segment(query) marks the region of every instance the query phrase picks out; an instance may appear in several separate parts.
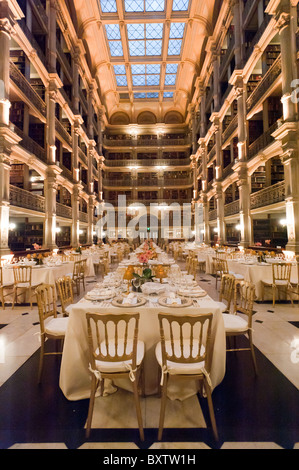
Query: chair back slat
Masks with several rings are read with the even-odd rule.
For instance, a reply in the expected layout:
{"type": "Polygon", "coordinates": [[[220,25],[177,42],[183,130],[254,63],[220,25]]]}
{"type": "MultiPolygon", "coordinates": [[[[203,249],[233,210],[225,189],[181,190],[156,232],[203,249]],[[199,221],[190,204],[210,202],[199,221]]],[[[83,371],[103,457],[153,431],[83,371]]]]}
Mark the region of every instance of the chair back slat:
{"type": "Polygon", "coordinates": [[[235,281],[234,296],[234,313],[240,312],[244,314],[248,317],[248,324],[250,328],[252,321],[253,305],[255,297],[255,284],[245,281],[235,281]]]}
{"type": "Polygon", "coordinates": [[[57,317],[56,300],[55,289],[54,285],[46,284],[40,284],[35,291],[37,299],[38,310],[40,322],[41,330],[43,333],[44,329],[44,324],[45,320],[51,316],[55,318],[57,317]]]}
{"type": "Polygon", "coordinates": [[[119,315],[107,315],[96,313],[86,313],[90,358],[93,366],[96,360],[111,362],[132,361],[132,366],[136,367],[136,357],[139,322],[139,313],[133,314],[128,313],[119,315]]]}
{"type": "Polygon", "coordinates": [[[278,280],[282,280],[290,282],[292,264],[290,263],[274,263],[272,264],[272,268],[273,282],[274,282],[278,280]]]}
{"type": "Polygon", "coordinates": [[[71,277],[67,276],[58,279],[56,282],[57,291],[59,296],[63,312],[64,310],[65,312],[65,308],[73,303],[73,285],[71,277]]]}
{"type": "Polygon", "coordinates": [[[196,363],[205,361],[209,358],[209,354],[211,335],[211,328],[213,313],[197,315],[173,315],[158,313],[160,330],[162,362],[166,367],[167,361],[178,363],[196,363]]]}
{"type": "Polygon", "coordinates": [[[31,284],[32,272],[32,266],[14,266],[13,269],[14,281],[16,284],[23,283],[27,283],[31,284]]]}

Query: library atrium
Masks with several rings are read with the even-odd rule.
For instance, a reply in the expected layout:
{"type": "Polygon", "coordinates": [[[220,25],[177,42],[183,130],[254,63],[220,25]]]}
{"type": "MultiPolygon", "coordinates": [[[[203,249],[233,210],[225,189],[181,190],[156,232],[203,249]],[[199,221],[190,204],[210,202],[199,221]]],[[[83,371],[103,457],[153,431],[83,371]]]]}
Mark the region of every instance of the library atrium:
{"type": "Polygon", "coordinates": [[[299,105],[299,0],[0,0],[0,449],[119,449],[134,450],[269,449],[299,449],[299,105]],[[125,322],[125,330],[116,322],[125,322]]]}

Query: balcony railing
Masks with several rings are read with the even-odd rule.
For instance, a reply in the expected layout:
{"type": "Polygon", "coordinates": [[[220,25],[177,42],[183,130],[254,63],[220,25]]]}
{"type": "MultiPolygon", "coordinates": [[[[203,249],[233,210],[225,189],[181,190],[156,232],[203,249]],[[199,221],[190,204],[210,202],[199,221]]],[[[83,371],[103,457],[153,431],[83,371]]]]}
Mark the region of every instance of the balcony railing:
{"type": "Polygon", "coordinates": [[[209,211],[209,221],[212,221],[217,219],[217,209],[216,209],[209,211]]]}
{"type": "Polygon", "coordinates": [[[257,86],[248,98],[246,102],[247,113],[249,113],[258,103],[269,90],[274,83],[281,74],[281,55],[279,55],[275,61],[268,70],[261,80],[257,86]]]}
{"type": "Polygon", "coordinates": [[[141,140],[133,139],[107,139],[105,136],[103,140],[103,145],[107,147],[150,147],[173,146],[190,146],[190,138],[186,137],[187,138],[180,138],[176,139],[172,138],[150,139],[139,139],[141,140]]]}
{"type": "Polygon", "coordinates": [[[142,167],[151,166],[149,167],[156,166],[181,166],[190,165],[190,158],[184,159],[162,159],[164,160],[158,159],[142,159],[138,160],[138,159],[133,160],[129,159],[123,160],[112,160],[106,159],[104,164],[108,167],[136,167],[140,166],[142,167]]]}
{"type": "Polygon", "coordinates": [[[238,127],[238,115],[236,114],[231,121],[225,130],[222,135],[222,141],[223,143],[227,141],[236,130],[238,127]]]}
{"type": "Polygon", "coordinates": [[[210,151],[207,156],[207,162],[209,163],[213,158],[216,154],[216,144],[215,144],[210,151]]]}
{"type": "Polygon", "coordinates": [[[239,213],[239,200],[236,200],[232,202],[225,205],[224,208],[224,215],[225,217],[237,214],[239,213]]]}
{"type": "Polygon", "coordinates": [[[84,212],[80,211],[79,212],[79,221],[82,222],[88,223],[88,214],[84,212]]]}
{"type": "Polygon", "coordinates": [[[70,146],[72,146],[72,138],[70,134],[67,131],[61,122],[56,118],[55,123],[55,127],[57,132],[62,139],[70,146]]]}
{"type": "Polygon", "coordinates": [[[28,209],[35,211],[45,213],[45,198],[42,196],[34,194],[29,191],[17,187],[10,184],[10,205],[28,209]]]}
{"type": "Polygon", "coordinates": [[[10,61],[10,78],[20,91],[27,97],[30,102],[44,118],[46,115],[46,104],[41,98],[35,91],[31,85],[22,73],[12,61],[10,61]]]}
{"type": "Polygon", "coordinates": [[[248,153],[248,158],[250,159],[257,155],[260,151],[264,149],[269,145],[275,140],[272,134],[277,128],[277,122],[276,122],[265,132],[249,146],[248,153]]]}
{"type": "Polygon", "coordinates": [[[269,187],[263,189],[250,195],[250,199],[251,209],[254,209],[262,207],[285,201],[285,182],[283,181],[269,187]]]}
{"type": "Polygon", "coordinates": [[[57,216],[65,218],[72,219],[72,208],[63,204],[59,203],[56,203],[56,214],[57,216]]]}
{"type": "Polygon", "coordinates": [[[20,129],[15,125],[14,126],[14,130],[17,135],[22,138],[22,139],[19,144],[20,146],[30,153],[34,155],[41,160],[46,163],[47,159],[46,150],[43,148],[30,137],[27,135],[20,129]]]}

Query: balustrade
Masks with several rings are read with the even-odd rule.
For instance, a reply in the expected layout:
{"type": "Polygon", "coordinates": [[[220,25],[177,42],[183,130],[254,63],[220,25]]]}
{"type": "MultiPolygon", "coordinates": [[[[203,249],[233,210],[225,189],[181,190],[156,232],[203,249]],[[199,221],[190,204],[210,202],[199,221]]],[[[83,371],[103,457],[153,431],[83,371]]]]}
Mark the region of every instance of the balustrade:
{"type": "Polygon", "coordinates": [[[35,211],[45,213],[45,197],[31,193],[31,192],[15,186],[10,185],[10,205],[28,209],[35,211]]]}
{"type": "Polygon", "coordinates": [[[266,206],[281,202],[285,200],[285,183],[286,182],[282,181],[278,183],[269,187],[265,188],[250,195],[250,199],[251,209],[255,209],[257,208],[266,206]]]}

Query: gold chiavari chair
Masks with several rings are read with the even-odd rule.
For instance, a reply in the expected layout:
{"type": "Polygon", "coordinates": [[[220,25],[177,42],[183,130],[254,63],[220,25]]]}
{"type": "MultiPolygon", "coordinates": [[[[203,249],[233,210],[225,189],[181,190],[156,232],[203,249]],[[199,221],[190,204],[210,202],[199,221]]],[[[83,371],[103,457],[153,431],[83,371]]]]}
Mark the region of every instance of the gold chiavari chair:
{"type": "Polygon", "coordinates": [[[262,287],[262,300],[264,300],[265,287],[268,287],[272,289],[272,302],[274,308],[276,299],[276,293],[280,290],[284,290],[286,295],[289,295],[293,304],[293,298],[290,292],[291,284],[290,284],[292,264],[290,263],[272,263],[272,281],[268,282],[263,279],[261,283],[262,287]]]}
{"type": "Polygon", "coordinates": [[[68,316],[67,307],[72,304],[73,304],[74,299],[73,290],[73,283],[72,278],[68,276],[65,276],[56,280],[56,286],[59,299],[61,304],[63,316],[68,316]]]}
{"type": "Polygon", "coordinates": [[[223,300],[226,301],[226,307],[225,312],[230,312],[234,289],[235,278],[232,274],[224,273],[223,275],[222,273],[221,281],[219,297],[219,302],[223,302],[223,300]]]}
{"type": "Polygon", "coordinates": [[[143,342],[138,340],[139,326],[139,313],[129,313],[118,315],[108,315],[93,313],[86,313],[88,337],[89,351],[89,370],[91,374],[91,390],[86,430],[86,437],[89,437],[91,428],[95,397],[96,392],[100,383],[101,387],[101,395],[103,395],[104,387],[104,379],[110,379],[129,378],[132,384],[140,436],[141,440],[144,440],[144,435],[138,387],[141,376],[143,376],[143,363],[145,347],[143,342]]]}
{"type": "Polygon", "coordinates": [[[227,314],[223,312],[223,315],[226,337],[247,336],[249,340],[249,348],[228,348],[227,351],[251,351],[251,354],[255,372],[257,374],[257,367],[252,336],[252,323],[253,305],[255,297],[255,288],[254,284],[246,281],[235,281],[234,288],[234,298],[233,313],[227,314]],[[238,315],[238,313],[242,314],[243,316],[238,315]]]}
{"type": "Polygon", "coordinates": [[[15,284],[4,284],[3,275],[3,268],[4,267],[0,266],[0,298],[3,310],[5,309],[5,297],[10,294],[4,294],[4,291],[7,289],[12,289],[14,285],[15,284]]]}
{"type": "Polygon", "coordinates": [[[29,299],[31,308],[32,310],[32,297],[35,293],[31,291],[40,285],[40,283],[32,284],[32,266],[14,266],[13,269],[14,280],[13,295],[13,303],[12,307],[14,310],[14,307],[17,302],[18,296],[22,294],[18,294],[18,290],[28,291],[29,293],[29,299]]]}
{"type": "Polygon", "coordinates": [[[60,351],[53,351],[45,352],[45,343],[47,339],[58,341],[63,345],[63,343],[68,323],[68,318],[64,317],[60,318],[57,317],[56,300],[55,289],[54,285],[45,284],[41,284],[35,291],[37,299],[38,310],[40,323],[40,333],[41,343],[40,358],[38,374],[38,381],[40,383],[43,369],[44,356],[53,355],[62,355],[62,346],[60,351]]]}
{"type": "Polygon", "coordinates": [[[169,378],[173,380],[177,377],[180,381],[185,379],[189,380],[194,379],[203,385],[207,396],[209,411],[214,437],[218,441],[218,435],[212,399],[212,391],[211,382],[209,376],[212,355],[211,338],[211,329],[213,314],[189,315],[174,315],[158,313],[160,332],[160,341],[156,346],[155,352],[157,361],[161,369],[161,404],[158,436],[158,440],[162,439],[167,398],[167,389],[169,378]],[[188,337],[184,332],[189,331],[188,337]]]}
{"type": "Polygon", "coordinates": [[[82,259],[79,261],[75,261],[74,264],[73,272],[72,277],[73,282],[76,287],[76,292],[79,296],[80,292],[80,285],[82,284],[84,291],[85,289],[85,276],[87,261],[86,259],[82,259]]]}

